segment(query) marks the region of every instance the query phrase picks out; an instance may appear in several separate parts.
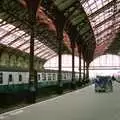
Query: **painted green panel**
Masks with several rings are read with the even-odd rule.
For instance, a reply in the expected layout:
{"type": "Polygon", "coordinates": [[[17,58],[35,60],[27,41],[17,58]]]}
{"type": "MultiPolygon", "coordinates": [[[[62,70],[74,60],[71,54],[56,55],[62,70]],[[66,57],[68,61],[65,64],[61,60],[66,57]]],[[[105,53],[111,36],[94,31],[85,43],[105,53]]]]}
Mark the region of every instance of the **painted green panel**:
{"type": "Polygon", "coordinates": [[[83,34],[89,30],[90,30],[90,27],[88,26],[84,26],[86,27],[82,27],[80,33],[81,34],[83,34]]]}
{"type": "Polygon", "coordinates": [[[71,12],[76,8],[74,6],[69,8],[69,12],[71,12]]]}
{"type": "Polygon", "coordinates": [[[16,85],[12,84],[14,85],[0,85],[0,93],[13,93],[27,90],[28,88],[28,84],[14,84],[16,85]]]}
{"type": "Polygon", "coordinates": [[[24,61],[24,68],[28,68],[29,60],[26,58],[24,61]]]}
{"type": "Polygon", "coordinates": [[[14,55],[13,54],[10,58],[10,65],[11,67],[15,67],[16,65],[16,56],[14,55]]]}
{"type": "Polygon", "coordinates": [[[76,10],[73,12],[73,15],[72,13],[70,17],[71,19],[79,15],[80,13],[80,11],[76,10]]]}
{"type": "Polygon", "coordinates": [[[65,2],[61,3],[63,4],[58,5],[58,8],[61,10],[63,10],[67,8],[75,2],[77,0],[65,0],[65,2]]]}
{"type": "Polygon", "coordinates": [[[25,60],[21,57],[20,56],[17,60],[17,67],[23,67],[24,61],[25,60]]]}
{"type": "Polygon", "coordinates": [[[70,21],[75,25],[83,21],[84,19],[84,17],[80,16],[79,16],[75,18],[70,21]]]}
{"type": "Polygon", "coordinates": [[[35,69],[39,69],[40,65],[39,66],[39,61],[35,61],[34,66],[35,64],[35,69]]]}
{"type": "Polygon", "coordinates": [[[66,0],[56,0],[55,2],[55,6],[56,4],[57,6],[65,1],[66,0]]]}
{"type": "Polygon", "coordinates": [[[9,55],[6,53],[2,53],[1,57],[1,61],[0,64],[3,66],[9,66],[9,55]]]}

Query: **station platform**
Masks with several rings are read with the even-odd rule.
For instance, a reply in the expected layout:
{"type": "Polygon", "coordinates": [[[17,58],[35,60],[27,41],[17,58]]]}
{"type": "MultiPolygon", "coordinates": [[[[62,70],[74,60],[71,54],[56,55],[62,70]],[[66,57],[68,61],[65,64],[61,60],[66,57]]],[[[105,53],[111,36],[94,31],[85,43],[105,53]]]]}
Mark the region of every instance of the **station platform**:
{"type": "Polygon", "coordinates": [[[95,93],[94,89],[94,85],[89,86],[85,88],[69,93],[62,95],[58,97],[54,98],[38,103],[19,109],[5,113],[1,114],[0,116],[0,120],[120,120],[120,83],[114,82],[113,85],[113,92],[105,93],[95,93]]]}

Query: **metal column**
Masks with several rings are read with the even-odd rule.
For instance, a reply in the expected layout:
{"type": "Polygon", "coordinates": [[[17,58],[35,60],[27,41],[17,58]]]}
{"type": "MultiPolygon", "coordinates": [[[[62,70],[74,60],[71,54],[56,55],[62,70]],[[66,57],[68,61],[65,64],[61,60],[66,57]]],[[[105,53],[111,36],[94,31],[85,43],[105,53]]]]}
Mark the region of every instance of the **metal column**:
{"type": "Polygon", "coordinates": [[[61,79],[62,81],[62,51],[61,53],[62,49],[62,38],[63,40],[62,35],[58,36],[57,35],[58,43],[58,91],[57,91],[60,95],[63,91],[63,87],[62,89],[63,86],[62,83],[61,79]]]}
{"type": "Polygon", "coordinates": [[[30,50],[29,65],[29,88],[28,99],[27,97],[28,101],[29,102],[34,103],[36,99],[36,93],[35,82],[35,78],[34,63],[34,26],[36,22],[36,13],[39,3],[40,0],[29,0],[31,1],[27,1],[29,13],[29,21],[31,33],[30,34],[31,38],[30,36],[30,50]]]}
{"type": "Polygon", "coordinates": [[[83,81],[82,79],[83,83],[84,84],[85,84],[86,74],[86,64],[84,58],[83,61],[83,81]]]}
{"type": "Polygon", "coordinates": [[[30,72],[29,77],[30,82],[34,82],[34,30],[32,25],[31,28],[31,32],[30,45],[30,51],[29,64],[29,74],[30,72]]]}
{"type": "Polygon", "coordinates": [[[79,53],[79,81],[78,85],[81,86],[82,82],[81,84],[81,72],[82,74],[81,69],[81,49],[79,45],[78,49],[79,53]]]}
{"type": "Polygon", "coordinates": [[[75,46],[75,45],[74,41],[71,42],[72,52],[72,77],[71,88],[74,89],[76,88],[76,84],[75,75],[74,66],[75,68],[75,61],[74,54],[75,50],[74,52],[75,46]]]}
{"type": "Polygon", "coordinates": [[[62,94],[63,90],[63,84],[61,80],[62,80],[62,48],[63,38],[63,34],[64,24],[65,20],[62,12],[56,10],[56,29],[57,33],[58,47],[58,85],[57,92],[58,94],[62,94]]]}
{"type": "Polygon", "coordinates": [[[86,63],[86,82],[89,83],[89,63],[86,63]]]}

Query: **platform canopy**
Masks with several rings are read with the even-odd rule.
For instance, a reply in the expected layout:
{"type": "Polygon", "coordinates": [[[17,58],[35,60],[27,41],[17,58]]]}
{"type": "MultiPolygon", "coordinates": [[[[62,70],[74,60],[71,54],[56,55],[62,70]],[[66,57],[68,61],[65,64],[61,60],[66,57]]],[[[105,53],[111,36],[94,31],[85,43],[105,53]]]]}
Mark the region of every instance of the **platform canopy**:
{"type": "MultiPolygon", "coordinates": [[[[30,51],[30,27],[28,13],[27,9],[22,5],[21,5],[19,0],[1,0],[0,3],[0,44],[6,45],[6,46],[15,48],[27,53],[31,52],[30,51]]],[[[51,24],[53,24],[52,22],[45,14],[42,10],[42,8],[41,7],[38,11],[39,16],[38,14],[37,19],[40,16],[41,21],[37,21],[35,26],[35,45],[34,50],[35,56],[45,60],[49,59],[55,56],[57,56],[57,45],[55,39],[56,41],[56,35],[54,31],[55,27],[51,24]],[[41,22],[41,26],[40,24],[41,22]]],[[[68,51],[67,48],[64,44],[64,50],[68,52],[66,53],[69,53],[69,49],[68,51]]]]}
{"type": "MultiPolygon", "coordinates": [[[[65,23],[64,34],[63,32],[64,39],[62,53],[71,53],[71,41],[75,41],[76,47],[78,43],[87,48],[86,52],[90,50],[88,49],[94,49],[95,48],[95,44],[94,35],[90,25],[90,23],[87,17],[85,12],[82,7],[79,1],[80,0],[71,1],[73,0],[43,0],[38,7],[38,9],[36,15],[36,24],[34,27],[36,28],[35,33],[35,55],[41,58],[46,60],[51,58],[57,55],[58,49],[57,41],[56,36],[55,17],[58,13],[55,12],[57,11],[61,12],[63,16],[65,19],[65,23]]],[[[14,1],[8,0],[1,0],[0,3],[0,32],[0,43],[18,49],[22,50],[21,51],[29,53],[29,48],[30,30],[29,17],[26,0],[13,0],[14,1]]],[[[78,55],[77,48],[76,50],[76,55],[78,55]]]]}
{"type": "MultiPolygon", "coordinates": [[[[56,15],[62,14],[62,15],[65,20],[64,33],[63,32],[64,39],[62,53],[71,53],[71,42],[75,40],[75,55],[79,55],[78,48],[82,48],[83,55],[86,60],[92,61],[96,57],[105,53],[110,49],[116,48],[115,40],[116,36],[119,31],[120,21],[120,0],[39,0],[39,4],[36,16],[35,33],[35,56],[39,57],[42,59],[47,60],[57,55],[58,51],[58,46],[56,43],[58,42],[56,38],[56,30],[55,23],[56,15]],[[114,45],[114,47],[110,46],[114,45]]],[[[29,54],[30,48],[29,42],[30,38],[30,31],[29,16],[27,7],[27,2],[32,0],[0,0],[0,43],[10,47],[13,47],[29,54]]],[[[117,48],[117,49],[119,53],[119,48],[117,48]]]]}

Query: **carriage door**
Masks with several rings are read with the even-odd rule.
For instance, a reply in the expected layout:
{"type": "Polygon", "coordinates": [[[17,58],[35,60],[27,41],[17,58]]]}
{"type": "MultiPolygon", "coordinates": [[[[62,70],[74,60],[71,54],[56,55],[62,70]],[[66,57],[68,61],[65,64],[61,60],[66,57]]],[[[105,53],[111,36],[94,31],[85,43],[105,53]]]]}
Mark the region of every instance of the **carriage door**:
{"type": "Polygon", "coordinates": [[[0,85],[1,85],[5,84],[3,82],[3,74],[4,73],[0,72],[0,85]]]}
{"type": "Polygon", "coordinates": [[[36,91],[38,89],[37,85],[38,85],[37,75],[37,71],[35,70],[34,69],[34,73],[35,85],[36,91]]]}
{"type": "Polygon", "coordinates": [[[14,77],[12,73],[8,73],[8,87],[11,89],[13,89],[14,85],[14,77]]]}

